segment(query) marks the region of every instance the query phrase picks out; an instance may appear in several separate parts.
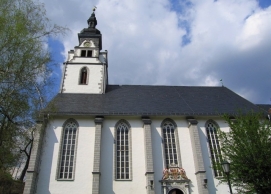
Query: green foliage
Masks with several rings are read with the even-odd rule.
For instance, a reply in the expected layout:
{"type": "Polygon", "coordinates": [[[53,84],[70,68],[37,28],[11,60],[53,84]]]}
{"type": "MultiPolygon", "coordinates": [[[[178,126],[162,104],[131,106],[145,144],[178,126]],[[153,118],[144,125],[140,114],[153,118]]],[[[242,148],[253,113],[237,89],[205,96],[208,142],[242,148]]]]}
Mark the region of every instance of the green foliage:
{"type": "MultiPolygon", "coordinates": [[[[263,118],[261,114],[251,112],[247,114],[239,114],[234,121],[229,116],[225,116],[225,119],[231,129],[230,132],[224,132],[219,130],[218,136],[220,141],[222,154],[221,156],[221,160],[228,160],[231,164],[230,179],[233,186],[234,186],[238,189],[238,193],[260,193],[258,194],[270,193],[271,189],[271,138],[271,129],[270,122],[263,118]]],[[[227,178],[223,177],[220,181],[225,182],[227,178]]],[[[219,167],[219,164],[215,165],[219,167]]]]}
{"type": "Polygon", "coordinates": [[[19,181],[13,180],[13,179],[10,174],[0,169],[0,194],[19,194],[23,193],[24,185],[25,184],[21,181],[19,181]]]}
{"type": "Polygon", "coordinates": [[[51,57],[46,44],[48,38],[65,32],[65,28],[55,25],[51,25],[47,17],[43,5],[33,0],[0,0],[0,91],[0,170],[9,171],[13,167],[17,165],[26,152],[20,153],[21,149],[25,149],[31,138],[31,133],[35,124],[33,117],[40,109],[44,108],[47,101],[48,87],[52,82],[50,78],[51,72],[51,68],[49,64],[51,57]]]}

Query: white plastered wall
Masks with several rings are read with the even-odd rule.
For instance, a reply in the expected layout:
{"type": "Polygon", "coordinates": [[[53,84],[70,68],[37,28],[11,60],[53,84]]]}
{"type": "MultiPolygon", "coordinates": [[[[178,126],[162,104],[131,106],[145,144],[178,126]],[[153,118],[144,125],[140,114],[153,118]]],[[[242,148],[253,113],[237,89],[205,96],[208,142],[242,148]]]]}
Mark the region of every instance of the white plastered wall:
{"type": "MultiPolygon", "coordinates": [[[[145,164],[145,155],[144,134],[143,123],[140,118],[120,117],[112,117],[108,118],[106,117],[103,123],[101,157],[101,178],[100,193],[124,193],[128,191],[131,193],[146,193],[145,164]],[[132,145],[132,181],[115,181],[114,174],[114,131],[115,124],[121,119],[125,119],[131,125],[132,145]]],[[[190,134],[186,120],[183,118],[179,118],[169,117],[176,122],[177,126],[182,163],[182,167],[186,170],[187,177],[191,180],[190,184],[192,193],[198,193],[196,176],[195,175],[195,170],[191,145],[190,134]]],[[[160,181],[163,175],[163,169],[165,168],[164,159],[163,147],[161,133],[161,123],[166,117],[153,117],[151,126],[152,134],[153,157],[154,165],[154,187],[156,194],[162,194],[160,181]]]]}
{"type": "Polygon", "coordinates": [[[101,172],[100,189],[100,193],[116,193],[114,194],[130,192],[131,193],[146,193],[145,173],[145,156],[144,137],[143,124],[140,118],[110,117],[106,117],[103,124],[101,148],[101,172]],[[115,147],[114,140],[114,132],[116,123],[121,119],[125,119],[131,126],[131,134],[132,162],[131,160],[132,168],[132,180],[115,180],[114,161],[114,151],[115,147]]]}
{"type": "Polygon", "coordinates": [[[87,64],[67,64],[66,67],[65,75],[63,84],[62,89],[63,93],[95,93],[97,94],[102,93],[103,81],[103,71],[104,66],[101,64],[95,64],[91,65],[87,64]],[[87,67],[88,69],[87,85],[80,85],[79,83],[80,75],[80,71],[83,67],[87,67]]]}
{"type": "Polygon", "coordinates": [[[195,174],[195,165],[194,160],[192,147],[190,133],[186,119],[181,119],[183,120],[176,119],[175,123],[176,122],[178,129],[179,142],[181,158],[182,160],[182,167],[186,172],[187,177],[192,181],[189,184],[191,191],[193,191],[193,193],[197,193],[198,191],[198,185],[197,180],[195,174]]]}
{"type": "MultiPolygon", "coordinates": [[[[101,166],[100,193],[115,193],[115,194],[128,192],[132,194],[146,193],[145,160],[145,148],[143,123],[140,117],[105,117],[103,123],[101,145],[101,166]],[[114,177],[114,137],[115,124],[121,119],[125,119],[131,125],[132,157],[132,180],[124,181],[116,181],[114,177]]],[[[94,147],[95,130],[94,117],[86,119],[76,119],[79,124],[79,131],[77,152],[76,159],[75,177],[74,181],[60,181],[56,180],[56,175],[58,160],[59,145],[61,137],[61,132],[63,124],[68,118],[57,119],[50,121],[47,127],[44,140],[44,146],[42,151],[41,166],[39,174],[37,189],[38,194],[82,193],[87,194],[92,192],[92,178],[94,147]]],[[[187,177],[191,180],[190,186],[192,194],[198,194],[198,187],[195,172],[194,162],[190,134],[187,122],[185,118],[175,117],[151,117],[152,122],[151,126],[152,134],[153,158],[154,164],[154,188],[156,194],[162,194],[160,181],[163,175],[163,169],[165,169],[163,147],[161,133],[161,123],[166,118],[171,118],[177,125],[182,167],[185,169],[187,177]]],[[[218,185],[218,180],[213,177],[213,172],[211,165],[205,127],[205,123],[210,118],[196,118],[198,122],[199,133],[202,149],[203,158],[205,167],[209,193],[223,194],[228,192],[228,186],[224,184],[218,185]]],[[[218,118],[212,118],[224,132],[230,129],[223,120],[218,118]]]]}
{"type": "MultiPolygon", "coordinates": [[[[202,151],[204,164],[206,172],[206,177],[208,181],[208,185],[207,186],[210,194],[211,193],[222,194],[229,193],[229,188],[227,184],[219,184],[219,180],[218,179],[214,177],[214,173],[212,168],[211,159],[210,160],[211,157],[208,143],[207,138],[206,130],[205,126],[206,122],[211,118],[203,118],[198,120],[198,126],[200,129],[200,134],[199,132],[201,143],[202,151]]],[[[225,121],[220,117],[215,117],[211,119],[216,122],[221,130],[225,132],[229,132],[230,129],[225,121]]]]}
{"type": "MultiPolygon", "coordinates": [[[[180,151],[181,157],[182,168],[184,168],[187,176],[191,181],[190,183],[191,193],[196,194],[198,193],[198,186],[197,180],[195,174],[195,166],[191,144],[191,139],[188,124],[185,118],[175,117],[168,117],[176,123],[178,132],[179,144],[180,151]]],[[[207,138],[206,134],[205,123],[211,118],[205,117],[207,118],[196,118],[198,121],[198,127],[202,150],[203,159],[206,172],[206,177],[208,180],[208,184],[207,186],[210,194],[223,194],[229,192],[228,185],[224,184],[217,184],[219,183],[218,179],[214,178],[213,174],[213,170],[211,167],[211,163],[208,144],[207,143],[207,138]]],[[[152,133],[153,155],[154,164],[155,190],[155,194],[161,194],[161,185],[158,181],[162,179],[163,174],[162,171],[165,167],[165,163],[163,155],[163,148],[161,132],[161,123],[166,117],[161,118],[155,117],[156,118],[151,118],[152,122],[152,133]]],[[[229,128],[227,124],[223,119],[217,117],[211,119],[215,121],[223,131],[228,132],[229,128]]]]}
{"type": "Polygon", "coordinates": [[[192,193],[197,193],[197,182],[195,174],[195,170],[193,158],[193,154],[191,145],[190,134],[186,120],[184,118],[176,117],[159,117],[157,118],[151,118],[152,122],[152,133],[153,155],[154,164],[155,192],[157,194],[161,194],[161,183],[158,181],[162,180],[163,175],[163,171],[166,166],[164,158],[164,150],[162,142],[161,125],[164,119],[169,118],[173,120],[176,124],[178,133],[179,145],[182,166],[179,166],[185,169],[187,177],[191,180],[190,185],[192,193]]]}
{"type": "Polygon", "coordinates": [[[76,153],[75,175],[75,179],[72,181],[62,181],[56,180],[56,177],[58,162],[60,146],[61,139],[62,127],[64,123],[68,118],[61,119],[57,119],[51,120],[48,124],[45,132],[44,143],[42,151],[40,168],[37,185],[37,194],[53,194],[74,193],[78,193],[91,194],[92,188],[92,178],[93,162],[94,148],[95,126],[93,119],[76,119],[79,125],[78,138],[76,153]]]}
{"type": "Polygon", "coordinates": [[[106,67],[107,59],[107,52],[100,52],[98,48],[97,43],[98,39],[92,39],[89,41],[83,41],[80,46],[75,47],[75,50],[68,52],[68,60],[65,64],[64,69],[63,80],[63,84],[61,90],[62,93],[82,93],[95,94],[99,94],[104,92],[105,84],[107,81],[106,67]],[[80,72],[83,67],[87,67],[88,71],[87,84],[80,84],[80,72]],[[81,57],[81,50],[92,50],[92,57],[81,57]],[[89,47],[84,47],[85,42],[91,43],[89,47]]]}

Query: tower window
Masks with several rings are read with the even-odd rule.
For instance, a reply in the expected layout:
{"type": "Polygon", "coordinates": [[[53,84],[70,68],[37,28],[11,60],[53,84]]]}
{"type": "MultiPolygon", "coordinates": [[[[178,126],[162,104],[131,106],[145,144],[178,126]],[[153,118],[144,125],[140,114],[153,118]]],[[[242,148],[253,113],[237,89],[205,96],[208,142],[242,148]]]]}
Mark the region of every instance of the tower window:
{"type": "Polygon", "coordinates": [[[89,50],[87,52],[87,57],[92,57],[92,52],[93,51],[89,50]]]}
{"type": "Polygon", "coordinates": [[[86,85],[87,83],[87,76],[88,72],[86,67],[85,67],[81,69],[80,76],[80,84],[86,85]]]}
{"type": "Polygon", "coordinates": [[[81,57],[92,57],[92,50],[81,50],[81,57]]]}

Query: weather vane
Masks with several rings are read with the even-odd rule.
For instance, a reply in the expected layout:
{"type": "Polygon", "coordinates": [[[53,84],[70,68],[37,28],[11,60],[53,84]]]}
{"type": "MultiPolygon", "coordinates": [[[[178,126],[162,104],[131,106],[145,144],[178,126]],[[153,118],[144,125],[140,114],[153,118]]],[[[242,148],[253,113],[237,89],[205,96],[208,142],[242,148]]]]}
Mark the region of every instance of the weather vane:
{"type": "Polygon", "coordinates": [[[223,83],[221,78],[220,81],[222,85],[223,88],[223,83]]]}
{"type": "Polygon", "coordinates": [[[96,6],[95,6],[94,6],[93,11],[94,13],[97,8],[96,6]]]}

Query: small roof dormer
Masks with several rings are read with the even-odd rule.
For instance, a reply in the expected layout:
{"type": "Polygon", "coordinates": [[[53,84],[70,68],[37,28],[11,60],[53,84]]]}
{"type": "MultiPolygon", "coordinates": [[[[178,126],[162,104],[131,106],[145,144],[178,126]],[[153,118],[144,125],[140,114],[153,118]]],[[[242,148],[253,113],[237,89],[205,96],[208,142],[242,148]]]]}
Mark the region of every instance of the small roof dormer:
{"type": "Polygon", "coordinates": [[[98,46],[99,50],[102,50],[102,36],[101,32],[97,29],[96,30],[97,20],[95,14],[95,9],[94,7],[93,12],[87,21],[88,25],[88,28],[85,28],[79,33],[78,34],[79,45],[83,44],[81,43],[88,39],[98,39],[99,44],[98,46]]]}

